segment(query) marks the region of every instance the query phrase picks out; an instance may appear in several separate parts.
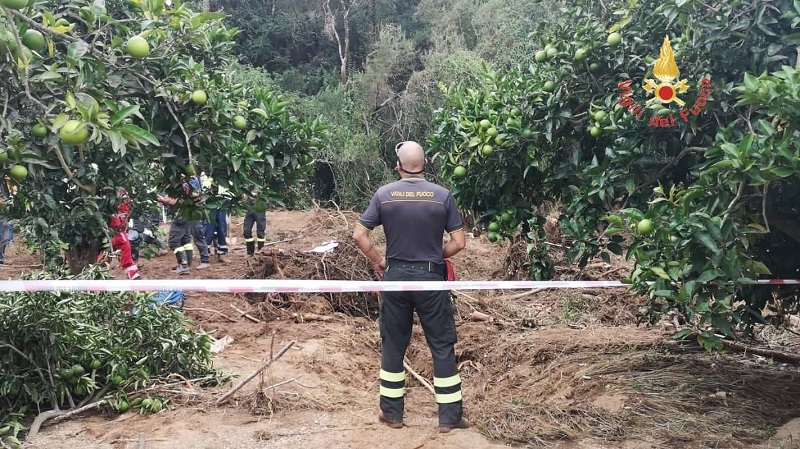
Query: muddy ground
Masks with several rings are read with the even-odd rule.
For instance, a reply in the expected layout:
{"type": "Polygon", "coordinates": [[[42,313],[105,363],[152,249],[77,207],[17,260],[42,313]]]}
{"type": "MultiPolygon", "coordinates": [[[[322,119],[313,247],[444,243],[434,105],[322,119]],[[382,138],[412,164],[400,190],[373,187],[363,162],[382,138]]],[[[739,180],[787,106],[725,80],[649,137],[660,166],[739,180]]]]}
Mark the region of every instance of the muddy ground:
{"type": "MultiPolygon", "coordinates": [[[[800,372],[798,366],[739,352],[709,356],[692,344],[676,343],[669,338],[676,330],[670,318],[651,326],[635,324],[640,300],[621,289],[504,291],[455,291],[459,340],[456,349],[463,382],[466,415],[474,426],[447,434],[436,434],[436,406],[431,393],[417,380],[409,381],[405,428],[393,431],[376,422],[380,340],[375,319],[378,298],[374,293],[360,296],[188,294],[186,316],[217,339],[234,338],[215,358],[215,365],[244,378],[290,341],[295,342],[290,351],[220,407],[213,404],[232,384],[208,390],[187,386],[174,393],[166,410],[154,415],[92,413],[45,428],[26,448],[128,449],[140,447],[182,449],[298,448],[302,447],[427,449],[442,448],[554,447],[559,449],[642,448],[800,448],[800,372]]],[[[270,211],[267,238],[272,243],[253,259],[246,258],[241,235],[241,219],[233,218],[230,232],[232,253],[205,270],[191,272],[187,277],[229,279],[254,277],[319,278],[368,278],[369,271],[348,240],[355,215],[346,211],[270,211]],[[341,241],[337,254],[309,255],[306,251],[332,238],[341,241]]],[[[503,279],[508,244],[490,244],[484,236],[469,237],[466,251],[454,258],[460,280],[503,279]]],[[[582,273],[564,266],[558,274],[561,279],[617,279],[625,262],[613,259],[612,264],[594,264],[582,273]]],[[[409,365],[423,378],[432,379],[431,359],[418,325],[408,352],[409,365]]],[[[6,258],[12,264],[0,267],[0,276],[9,280],[37,268],[37,259],[16,245],[6,258]]],[[[761,346],[798,353],[800,340],[790,332],[766,327],[759,332],[761,346]]],[[[170,255],[140,262],[141,274],[150,279],[178,278],[168,270],[176,263],[170,255]]]]}

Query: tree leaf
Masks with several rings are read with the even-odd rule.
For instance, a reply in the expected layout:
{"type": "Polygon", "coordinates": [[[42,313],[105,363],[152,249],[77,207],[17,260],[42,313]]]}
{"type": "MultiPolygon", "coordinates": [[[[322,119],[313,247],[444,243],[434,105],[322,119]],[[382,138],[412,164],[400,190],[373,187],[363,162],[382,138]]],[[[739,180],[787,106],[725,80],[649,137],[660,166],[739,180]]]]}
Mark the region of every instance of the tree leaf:
{"type": "Polygon", "coordinates": [[[698,232],[693,235],[695,239],[696,239],[714,253],[718,253],[719,249],[715,241],[707,234],[698,232]]]}
{"type": "Polygon", "coordinates": [[[782,178],[785,178],[793,175],[796,172],[792,169],[787,167],[773,167],[770,171],[775,175],[782,178]]]}
{"type": "Polygon", "coordinates": [[[118,128],[123,134],[127,134],[132,136],[138,141],[144,143],[149,143],[153,145],[159,145],[158,139],[152,134],[136,125],[130,124],[126,124],[118,127],[118,128]]]}
{"type": "Polygon", "coordinates": [[[696,280],[697,283],[704,283],[725,275],[721,270],[714,269],[703,272],[696,280]]]}
{"type": "Polygon", "coordinates": [[[752,267],[753,271],[757,274],[760,274],[771,275],[772,273],[769,269],[763,262],[757,261],[753,261],[752,263],[752,267]]]}
{"type": "Polygon", "coordinates": [[[76,41],[71,43],[68,47],[67,54],[68,57],[75,60],[81,59],[88,51],[89,47],[87,43],[83,41],[76,41]]]}
{"type": "Polygon", "coordinates": [[[671,280],[671,279],[664,269],[663,269],[659,267],[650,267],[650,271],[657,275],[658,276],[666,280],[671,280]]]}
{"type": "Polygon", "coordinates": [[[131,105],[120,110],[115,113],[112,117],[110,122],[111,126],[116,126],[124,120],[129,116],[138,112],[139,110],[139,105],[131,105]]]}
{"type": "Polygon", "coordinates": [[[724,334],[725,336],[732,337],[734,336],[733,330],[727,316],[722,315],[718,314],[713,314],[711,318],[712,324],[715,328],[724,334]]]}

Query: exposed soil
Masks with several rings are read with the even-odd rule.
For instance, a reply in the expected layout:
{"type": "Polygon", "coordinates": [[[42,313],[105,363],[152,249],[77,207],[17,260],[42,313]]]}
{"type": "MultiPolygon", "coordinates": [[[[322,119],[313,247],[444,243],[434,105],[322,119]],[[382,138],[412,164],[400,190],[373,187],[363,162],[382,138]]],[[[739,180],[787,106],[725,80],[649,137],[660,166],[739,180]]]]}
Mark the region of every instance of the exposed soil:
{"type": "MultiPolygon", "coordinates": [[[[459,341],[456,348],[464,389],[466,415],[474,426],[446,434],[436,434],[436,405],[430,392],[417,380],[409,381],[405,428],[394,431],[376,422],[380,341],[375,320],[378,295],[240,295],[187,293],[186,316],[219,339],[230,335],[234,341],[215,357],[215,365],[238,375],[235,384],[290,341],[296,342],[287,353],[220,407],[212,403],[232,386],[206,390],[186,387],[159,414],[89,414],[45,428],[26,448],[139,448],[142,436],[148,449],[289,448],[301,447],[430,449],[435,448],[555,447],[561,449],[650,448],[800,448],[797,419],[800,414],[800,380],[799,367],[736,352],[710,356],[693,345],[671,342],[674,325],[668,320],[653,326],[635,324],[640,300],[619,289],[500,291],[455,292],[459,341]]],[[[268,214],[267,246],[251,260],[245,256],[240,219],[232,219],[230,233],[231,253],[222,260],[213,258],[209,269],[192,271],[184,277],[203,279],[273,278],[366,279],[373,273],[349,241],[355,213],[314,210],[310,211],[273,211],[268,214]],[[322,256],[305,252],[331,239],[341,242],[336,251],[322,256]]],[[[505,279],[509,245],[488,243],[486,236],[469,237],[467,249],[454,259],[460,280],[505,279]]],[[[421,329],[416,325],[408,356],[410,366],[423,378],[432,379],[431,359],[421,329]]],[[[0,267],[0,276],[9,280],[37,268],[38,259],[16,245],[7,252],[8,265],[0,267]]],[[[562,266],[558,277],[568,279],[618,278],[625,261],[613,259],[611,264],[594,264],[581,272],[562,266]]],[[[175,259],[170,255],[141,261],[140,269],[145,278],[172,279],[175,259]]],[[[772,329],[761,334],[784,347],[798,348],[798,337],[772,329]]],[[[376,243],[384,243],[378,230],[376,243]]]]}

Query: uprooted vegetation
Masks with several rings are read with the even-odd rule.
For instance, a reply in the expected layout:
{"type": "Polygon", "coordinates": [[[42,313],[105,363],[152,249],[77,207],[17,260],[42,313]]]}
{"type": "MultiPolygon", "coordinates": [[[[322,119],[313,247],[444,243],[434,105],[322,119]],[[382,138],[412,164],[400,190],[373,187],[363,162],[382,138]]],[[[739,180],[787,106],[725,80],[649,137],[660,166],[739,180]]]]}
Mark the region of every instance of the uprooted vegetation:
{"type": "MultiPolygon", "coordinates": [[[[456,348],[459,368],[463,379],[467,413],[484,435],[511,444],[547,444],[553,441],[593,437],[608,441],[640,440],[653,442],[657,447],[743,447],[763,441],[775,427],[800,414],[794,405],[800,400],[800,375],[794,367],[765,358],[730,354],[710,355],[693,344],[670,341],[676,326],[666,320],[654,326],[635,326],[642,300],[623,289],[519,291],[454,291],[459,340],[456,348]]],[[[332,330],[325,322],[327,350],[345,353],[349,363],[343,365],[314,359],[314,367],[327,377],[347,379],[357,385],[373,383],[380,344],[375,321],[380,297],[373,293],[312,295],[304,294],[252,295],[248,298],[266,320],[291,318],[295,321],[330,321],[339,317],[348,323],[345,329],[332,330]]],[[[373,279],[369,264],[349,240],[354,216],[320,210],[299,235],[313,234],[320,241],[338,240],[339,246],[330,252],[270,251],[254,259],[247,275],[252,278],[337,279],[373,279]]],[[[313,393],[286,395],[275,389],[260,388],[247,402],[254,413],[271,415],[286,410],[362,409],[370,404],[341,392],[313,393]]],[[[477,279],[506,278],[522,258],[523,244],[512,242],[498,247],[475,243],[472,253],[456,262],[460,272],[477,279]],[[496,254],[499,247],[506,251],[505,261],[496,261],[482,252],[496,254]]],[[[433,378],[431,360],[422,332],[417,325],[407,354],[408,366],[425,379],[433,378]]],[[[573,267],[558,267],[559,279],[609,279],[622,269],[620,260],[611,264],[594,264],[580,271],[573,267]]],[[[429,404],[433,401],[419,381],[409,375],[410,404],[429,404]]]]}

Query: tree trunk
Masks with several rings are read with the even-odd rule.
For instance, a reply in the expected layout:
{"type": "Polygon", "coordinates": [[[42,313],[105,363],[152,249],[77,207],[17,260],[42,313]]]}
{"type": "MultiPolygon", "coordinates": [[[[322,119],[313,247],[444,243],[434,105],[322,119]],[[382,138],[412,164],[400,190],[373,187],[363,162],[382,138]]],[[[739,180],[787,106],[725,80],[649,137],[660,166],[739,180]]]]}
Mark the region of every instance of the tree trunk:
{"type": "Polygon", "coordinates": [[[202,8],[203,12],[209,12],[211,8],[211,0],[203,0],[203,3],[202,8]]]}
{"type": "Polygon", "coordinates": [[[338,50],[340,61],[340,79],[342,84],[346,84],[348,80],[348,75],[347,68],[349,60],[350,32],[350,28],[349,17],[352,10],[358,6],[360,0],[339,0],[339,7],[334,11],[330,7],[331,0],[325,0],[322,5],[325,16],[325,25],[324,32],[329,38],[337,43],[338,50]],[[344,35],[342,38],[337,29],[336,14],[341,10],[342,12],[342,23],[344,35]]]}
{"type": "Polygon", "coordinates": [[[73,247],[66,251],[66,260],[70,270],[73,275],[77,275],[92,264],[96,264],[101,245],[99,241],[94,241],[78,247],[73,247]]]}
{"type": "Polygon", "coordinates": [[[376,42],[378,37],[378,28],[376,8],[376,4],[377,0],[370,0],[369,7],[370,36],[372,43],[376,42]]]}

